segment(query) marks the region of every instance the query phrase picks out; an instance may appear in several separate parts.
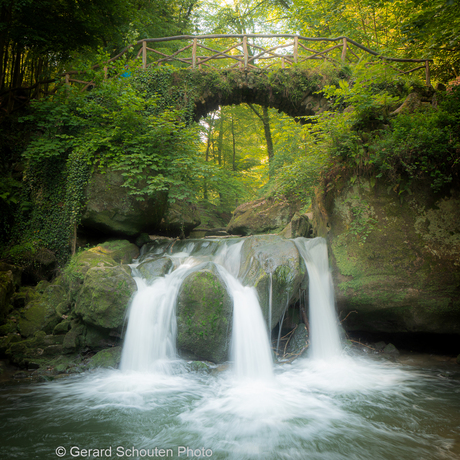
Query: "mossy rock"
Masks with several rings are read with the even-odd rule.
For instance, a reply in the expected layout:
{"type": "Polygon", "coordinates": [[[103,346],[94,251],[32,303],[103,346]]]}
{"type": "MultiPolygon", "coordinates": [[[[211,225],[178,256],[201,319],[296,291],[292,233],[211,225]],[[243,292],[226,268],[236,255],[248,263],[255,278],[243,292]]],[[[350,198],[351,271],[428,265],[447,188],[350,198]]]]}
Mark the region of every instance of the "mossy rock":
{"type": "Polygon", "coordinates": [[[13,364],[24,365],[31,361],[35,361],[38,359],[45,359],[62,354],[63,350],[63,336],[46,335],[44,331],[39,331],[32,337],[28,339],[19,341],[14,340],[10,341],[9,345],[5,353],[13,364]]]}
{"type": "Polygon", "coordinates": [[[70,330],[71,326],[71,321],[69,320],[64,320],[55,326],[52,333],[56,335],[65,334],[70,330]]]}
{"type": "Polygon", "coordinates": [[[95,351],[110,347],[113,347],[119,343],[119,335],[115,335],[113,330],[111,331],[88,325],[86,325],[86,329],[84,337],[84,345],[95,351]]]}
{"type": "Polygon", "coordinates": [[[89,252],[99,252],[107,255],[111,257],[116,263],[126,264],[130,263],[139,256],[139,248],[134,244],[126,240],[111,240],[113,241],[108,241],[97,246],[95,248],[89,249],[89,252]]]}
{"type": "Polygon", "coordinates": [[[77,320],[73,320],[71,323],[71,329],[65,335],[63,343],[64,353],[68,353],[67,354],[76,352],[76,351],[85,344],[84,339],[86,332],[86,327],[77,320]]]}
{"type": "Polygon", "coordinates": [[[63,302],[67,302],[67,298],[68,294],[62,286],[46,283],[47,284],[40,283],[35,290],[42,293],[29,303],[20,313],[21,317],[18,322],[18,329],[23,337],[29,337],[40,331],[44,331],[51,334],[54,328],[62,319],[56,312],[56,306],[63,302]]]}
{"type": "Polygon", "coordinates": [[[150,283],[155,279],[164,275],[167,274],[173,265],[172,260],[168,257],[157,256],[155,259],[147,260],[139,265],[137,266],[137,270],[141,273],[142,277],[150,283]]]}
{"type": "Polygon", "coordinates": [[[229,234],[240,235],[254,235],[268,233],[277,233],[282,231],[290,222],[299,206],[290,202],[283,198],[281,199],[264,198],[251,202],[242,204],[234,210],[233,217],[225,229],[229,234]]]}
{"type": "Polygon", "coordinates": [[[103,368],[117,368],[121,360],[122,347],[118,346],[102,350],[97,353],[89,359],[85,366],[86,369],[103,368]]]}
{"type": "Polygon", "coordinates": [[[299,288],[306,275],[306,266],[293,242],[274,235],[259,235],[246,239],[242,247],[241,256],[242,263],[240,268],[239,277],[244,285],[256,287],[259,301],[266,324],[270,324],[272,329],[276,326],[286,308],[297,299],[299,288]],[[272,312],[271,321],[269,318],[270,272],[272,277],[272,312]]]}
{"type": "Polygon", "coordinates": [[[226,289],[225,284],[215,268],[214,264],[209,263],[205,268],[188,275],[183,282],[177,300],[177,347],[190,352],[199,358],[217,363],[225,362],[228,357],[232,326],[233,303],[226,289]]]}
{"type": "Polygon", "coordinates": [[[69,299],[71,303],[74,303],[83,284],[86,273],[91,269],[97,267],[101,268],[108,267],[115,267],[118,265],[112,257],[105,253],[97,251],[85,250],[74,255],[64,269],[63,276],[63,281],[67,287],[69,292],[69,299]]]}
{"type": "Polygon", "coordinates": [[[161,221],[165,214],[167,205],[167,192],[159,192],[152,196],[148,196],[142,201],[137,200],[135,195],[129,195],[129,189],[123,186],[125,181],[121,172],[108,169],[104,171],[96,171],[90,179],[86,190],[87,204],[82,217],[82,226],[88,230],[94,230],[110,235],[115,235],[131,237],[143,233],[151,233],[159,227],[161,221]]]}
{"type": "Polygon", "coordinates": [[[97,267],[89,269],[86,274],[83,285],[78,295],[75,309],[75,313],[86,323],[90,325],[106,329],[121,328],[123,323],[126,310],[132,295],[137,289],[136,284],[131,276],[129,267],[124,266],[97,267]]]}
{"type": "Polygon", "coordinates": [[[415,333],[460,334],[460,192],[453,188],[448,195],[434,194],[428,184],[413,182],[411,195],[402,195],[403,199],[387,187],[386,183],[378,181],[374,184],[363,180],[359,185],[347,186],[334,194],[329,194],[327,200],[317,202],[315,208],[318,219],[326,217],[330,230],[327,236],[331,249],[331,260],[338,308],[344,318],[352,311],[343,326],[350,331],[397,333],[415,333]]]}

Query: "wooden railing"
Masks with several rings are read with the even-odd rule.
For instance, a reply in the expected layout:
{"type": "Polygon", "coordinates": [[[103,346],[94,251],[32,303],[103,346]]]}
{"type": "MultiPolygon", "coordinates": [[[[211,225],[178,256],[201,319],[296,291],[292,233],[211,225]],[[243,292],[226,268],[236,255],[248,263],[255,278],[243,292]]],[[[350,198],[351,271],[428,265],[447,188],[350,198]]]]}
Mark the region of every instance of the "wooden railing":
{"type": "MultiPolygon", "coordinates": [[[[410,59],[386,57],[345,36],[333,38],[313,38],[290,34],[217,34],[215,35],[187,35],[158,38],[143,39],[134,44],[127,47],[107,62],[107,66],[127,53],[138,47],[137,57],[142,57],[142,68],[161,65],[166,63],[188,67],[194,69],[204,69],[214,67],[221,69],[254,69],[267,68],[278,65],[283,68],[311,60],[327,60],[337,65],[356,62],[365,54],[373,56],[391,66],[390,63],[412,63],[420,64],[410,70],[392,68],[402,74],[408,74],[424,68],[426,85],[431,86],[429,64],[433,60],[424,58],[420,59],[410,59]],[[259,43],[264,40],[269,41],[277,40],[283,42],[272,46],[263,46],[259,43]],[[175,52],[163,46],[172,42],[177,42],[175,52]],[[333,44],[324,49],[313,49],[314,44],[328,44],[333,44]],[[220,49],[216,49],[216,42],[221,41],[220,49]]],[[[72,74],[77,72],[67,72],[68,77],[72,74]]]]}
{"type": "MultiPolygon", "coordinates": [[[[114,62],[128,55],[141,58],[140,67],[143,69],[164,64],[203,70],[212,68],[249,70],[254,69],[264,69],[276,66],[284,68],[313,60],[328,61],[338,66],[347,63],[357,63],[367,54],[383,62],[401,74],[408,74],[424,69],[426,85],[431,87],[430,74],[430,59],[410,59],[386,57],[345,36],[333,38],[313,38],[290,34],[218,34],[216,35],[186,35],[144,39],[126,47],[117,55],[110,59],[103,65],[106,78],[117,74],[111,68],[114,62]],[[408,68],[408,63],[417,64],[414,68],[408,68]],[[400,63],[403,68],[396,68],[400,63]]],[[[51,80],[41,81],[30,87],[11,88],[0,95],[1,109],[7,113],[13,110],[13,107],[4,108],[4,101],[13,101],[16,93],[21,94],[21,99],[28,101],[36,94],[40,96],[40,87],[57,81],[51,80]],[[25,91],[29,95],[24,97],[25,91]]],[[[60,75],[61,81],[51,87],[51,93],[61,84],[81,84],[80,92],[95,85],[95,81],[88,81],[87,73],[74,70],[68,70],[60,75]]],[[[97,69],[101,65],[95,65],[91,69],[97,69]]]]}

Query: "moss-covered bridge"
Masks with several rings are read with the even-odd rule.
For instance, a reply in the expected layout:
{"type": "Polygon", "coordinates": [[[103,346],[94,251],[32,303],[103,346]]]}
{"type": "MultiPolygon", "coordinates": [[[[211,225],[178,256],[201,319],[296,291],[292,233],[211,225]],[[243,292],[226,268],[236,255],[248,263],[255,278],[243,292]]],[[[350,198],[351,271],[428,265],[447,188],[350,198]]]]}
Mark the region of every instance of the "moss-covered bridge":
{"type": "MultiPolygon", "coordinates": [[[[181,36],[143,39],[127,47],[120,53],[103,64],[105,78],[135,75],[150,92],[163,85],[166,79],[169,87],[162,89],[163,94],[169,93],[176,103],[180,98],[194,112],[189,115],[196,121],[220,106],[247,103],[273,107],[295,118],[315,115],[328,108],[328,103],[320,92],[322,87],[346,76],[347,69],[367,56],[375,60],[396,67],[401,74],[424,70],[427,85],[430,85],[429,59],[406,59],[386,57],[344,36],[333,38],[311,38],[288,34],[240,34],[222,35],[181,36]],[[127,70],[121,65],[134,57],[135,68],[127,70]]],[[[95,84],[93,81],[86,81],[79,71],[68,71],[64,74],[66,85],[83,85],[82,89],[95,84]]]]}

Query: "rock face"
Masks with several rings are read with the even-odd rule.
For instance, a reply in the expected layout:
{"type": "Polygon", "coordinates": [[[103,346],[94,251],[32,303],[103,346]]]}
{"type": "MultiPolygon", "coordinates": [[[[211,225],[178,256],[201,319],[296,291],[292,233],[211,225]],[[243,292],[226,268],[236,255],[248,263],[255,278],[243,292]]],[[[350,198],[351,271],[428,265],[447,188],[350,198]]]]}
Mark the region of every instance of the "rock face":
{"type": "Polygon", "coordinates": [[[232,323],[233,303],[226,289],[225,284],[212,263],[207,268],[191,273],[183,282],[177,300],[177,348],[194,353],[198,358],[220,363],[228,359],[232,323]]]}
{"type": "Polygon", "coordinates": [[[227,233],[237,235],[252,235],[266,233],[276,233],[282,231],[290,222],[297,209],[296,205],[291,203],[284,199],[280,200],[268,199],[261,199],[251,202],[242,204],[234,211],[233,216],[227,227],[227,233]]]}
{"type": "Polygon", "coordinates": [[[91,178],[86,189],[87,205],[82,217],[82,224],[84,228],[111,235],[121,235],[132,236],[157,229],[166,211],[167,201],[167,193],[163,192],[157,193],[154,197],[150,197],[143,201],[138,201],[135,196],[131,196],[123,186],[124,180],[120,172],[109,170],[103,174],[99,171],[95,172],[91,178]]]}
{"type": "Polygon", "coordinates": [[[257,291],[261,307],[266,323],[271,325],[271,329],[275,327],[287,306],[295,300],[298,294],[299,288],[306,274],[306,267],[294,243],[278,236],[259,235],[246,239],[243,245],[241,255],[241,265],[239,275],[244,285],[254,286],[257,291]],[[269,320],[270,273],[272,278],[272,314],[269,320]]]}
{"type": "Polygon", "coordinates": [[[159,232],[166,235],[176,237],[185,237],[189,235],[191,231],[201,223],[199,212],[196,206],[185,201],[177,201],[174,203],[170,203],[165,214],[158,227],[157,226],[159,232]]]}
{"type": "Polygon", "coordinates": [[[402,202],[393,191],[388,192],[386,184],[376,184],[373,188],[367,181],[358,186],[350,187],[335,195],[316,203],[317,220],[328,219],[323,228],[331,227],[327,236],[332,250],[333,274],[338,307],[343,317],[354,311],[343,324],[346,330],[394,333],[416,332],[431,333],[460,334],[460,193],[454,189],[447,195],[434,195],[429,186],[420,186],[402,202]]]}

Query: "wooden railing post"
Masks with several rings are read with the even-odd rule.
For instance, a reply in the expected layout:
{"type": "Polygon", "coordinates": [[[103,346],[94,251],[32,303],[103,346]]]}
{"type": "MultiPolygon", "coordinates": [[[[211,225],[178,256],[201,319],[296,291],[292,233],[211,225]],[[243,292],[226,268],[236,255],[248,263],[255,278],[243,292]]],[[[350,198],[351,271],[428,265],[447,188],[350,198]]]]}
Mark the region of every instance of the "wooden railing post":
{"type": "Polygon", "coordinates": [[[285,67],[285,59],[286,58],[282,57],[282,69],[286,68],[285,67]]]}
{"type": "Polygon", "coordinates": [[[341,59],[342,63],[345,64],[346,57],[347,45],[347,38],[345,37],[343,37],[343,46],[342,50],[341,59]]]}
{"type": "Polygon", "coordinates": [[[426,86],[431,86],[430,75],[429,61],[427,60],[425,61],[426,79],[426,86]]]}
{"type": "Polygon", "coordinates": [[[249,57],[248,53],[247,40],[247,36],[244,36],[243,39],[243,44],[244,62],[244,69],[246,70],[248,66],[248,57],[249,57]]]}
{"type": "Polygon", "coordinates": [[[298,36],[295,36],[294,39],[294,63],[298,63],[298,36]]]}
{"type": "Polygon", "coordinates": [[[69,92],[70,86],[70,76],[67,72],[65,75],[65,86],[67,95],[67,97],[69,92]]]}
{"type": "Polygon", "coordinates": [[[104,71],[104,79],[107,79],[108,71],[107,65],[106,67],[105,65],[103,69],[104,71]]]}
{"type": "Polygon", "coordinates": [[[192,68],[195,69],[196,67],[196,58],[197,42],[197,38],[194,38],[193,42],[192,53],[192,68]]]}
{"type": "Polygon", "coordinates": [[[146,69],[147,65],[147,42],[144,40],[142,43],[142,68],[145,69],[146,69]]]}

